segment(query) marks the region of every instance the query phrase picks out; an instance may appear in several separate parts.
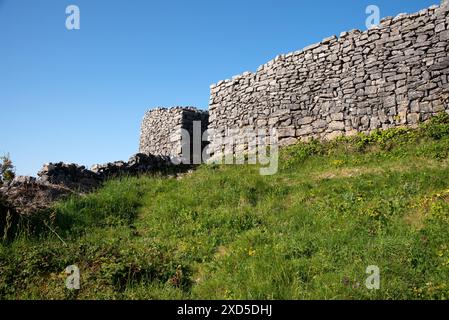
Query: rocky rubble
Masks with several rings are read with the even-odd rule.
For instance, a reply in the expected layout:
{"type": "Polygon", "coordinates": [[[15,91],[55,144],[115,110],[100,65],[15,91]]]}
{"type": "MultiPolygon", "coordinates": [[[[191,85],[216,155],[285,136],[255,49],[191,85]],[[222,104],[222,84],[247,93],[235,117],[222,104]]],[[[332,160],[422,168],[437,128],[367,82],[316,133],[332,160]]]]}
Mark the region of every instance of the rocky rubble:
{"type": "Polygon", "coordinates": [[[38,178],[23,176],[18,176],[12,181],[0,188],[0,196],[4,202],[17,210],[21,214],[29,214],[47,208],[55,201],[75,193],[86,193],[100,186],[102,182],[109,178],[125,175],[137,175],[164,169],[172,166],[170,158],[166,156],[158,156],[142,154],[138,153],[130,158],[128,162],[120,161],[99,165],[94,165],[90,170],[76,164],[67,164],[62,162],[45,164],[42,169],[38,172],[38,178]]]}
{"type": "Polygon", "coordinates": [[[169,167],[173,165],[169,156],[157,156],[149,154],[137,153],[130,158],[128,162],[120,161],[105,164],[101,165],[95,165],[91,167],[91,172],[97,175],[101,180],[120,175],[136,175],[154,171],[163,169],[169,167]]]}
{"type": "Polygon", "coordinates": [[[49,207],[49,205],[56,201],[74,193],[74,191],[64,186],[41,181],[31,177],[18,176],[11,182],[0,188],[0,196],[5,206],[7,206],[20,214],[28,215],[32,213],[49,207]]]}
{"type": "Polygon", "coordinates": [[[88,191],[98,186],[100,182],[99,176],[95,173],[87,169],[83,166],[80,166],[76,164],[68,164],[61,162],[59,163],[53,163],[45,164],[42,169],[38,172],[39,182],[44,184],[46,183],[50,184],[61,185],[73,190],[88,191]]]}

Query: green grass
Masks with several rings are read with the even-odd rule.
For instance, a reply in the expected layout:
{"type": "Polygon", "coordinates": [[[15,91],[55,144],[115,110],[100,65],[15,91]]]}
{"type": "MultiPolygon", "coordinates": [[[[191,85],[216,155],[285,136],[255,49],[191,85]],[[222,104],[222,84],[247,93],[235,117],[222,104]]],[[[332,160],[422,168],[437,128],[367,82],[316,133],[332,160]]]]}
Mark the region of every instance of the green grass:
{"type": "Polygon", "coordinates": [[[111,181],[94,193],[59,203],[30,222],[22,222],[20,232],[0,246],[0,298],[5,299],[449,299],[449,116],[441,115],[417,129],[395,129],[323,143],[313,141],[282,149],[279,172],[272,176],[261,176],[257,167],[248,165],[230,166],[204,165],[180,180],[158,176],[120,179],[111,181]],[[74,264],[79,267],[81,274],[81,289],[73,292],[65,288],[63,269],[74,264]],[[381,274],[380,290],[368,290],[365,286],[366,268],[371,265],[379,266],[381,274]]]}

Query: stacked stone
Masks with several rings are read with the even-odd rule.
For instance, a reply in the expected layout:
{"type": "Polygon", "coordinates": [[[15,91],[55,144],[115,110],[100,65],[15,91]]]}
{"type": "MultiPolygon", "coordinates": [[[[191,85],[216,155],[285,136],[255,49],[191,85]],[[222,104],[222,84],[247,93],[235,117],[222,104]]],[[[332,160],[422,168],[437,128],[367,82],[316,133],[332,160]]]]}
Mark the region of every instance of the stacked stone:
{"type": "Polygon", "coordinates": [[[203,111],[192,107],[175,107],[173,108],[158,108],[150,110],[145,114],[141,127],[139,152],[146,154],[153,154],[177,157],[182,155],[183,143],[181,130],[183,129],[189,132],[191,142],[193,142],[193,121],[201,121],[201,134],[207,129],[209,116],[207,111],[203,111]]]}
{"type": "Polygon", "coordinates": [[[126,162],[122,161],[118,161],[101,165],[96,165],[92,166],[91,171],[101,180],[122,175],[128,175],[132,176],[164,169],[173,166],[171,162],[170,157],[166,156],[160,156],[150,155],[138,153],[134,155],[126,162]]]}
{"type": "Polygon", "coordinates": [[[232,129],[236,129],[235,136],[242,136],[247,129],[277,129],[281,144],[289,144],[301,139],[306,140],[312,137],[320,139],[331,139],[337,136],[407,125],[412,126],[436,113],[449,109],[447,102],[449,95],[449,6],[433,6],[414,14],[384,18],[378,27],[363,32],[356,30],[342,33],[339,38],[333,36],[299,51],[279,56],[261,67],[254,73],[246,72],[229,80],[221,81],[211,86],[209,127],[217,136],[211,137],[213,150],[218,147],[212,141],[232,129]]]}
{"type": "Polygon", "coordinates": [[[100,182],[98,175],[82,166],[75,164],[68,164],[61,162],[57,163],[53,163],[45,164],[42,169],[38,172],[39,182],[57,185],[61,185],[73,190],[88,191],[98,186],[100,182]]]}
{"type": "Polygon", "coordinates": [[[85,193],[91,191],[101,185],[101,183],[107,179],[124,175],[131,176],[158,171],[163,171],[173,165],[169,156],[158,156],[142,154],[135,154],[130,158],[128,162],[122,161],[118,161],[101,165],[93,165],[90,171],[83,166],[75,164],[67,164],[62,162],[45,164],[39,172],[37,178],[26,176],[18,176],[12,181],[6,184],[0,188],[0,201],[4,201],[21,214],[29,214],[47,208],[54,202],[74,193],[85,193]]]}
{"type": "Polygon", "coordinates": [[[39,180],[32,177],[20,177],[21,181],[14,181],[11,183],[24,183],[23,179],[34,179],[37,183],[59,185],[63,186],[72,190],[81,191],[90,191],[98,186],[106,179],[123,175],[136,175],[165,169],[172,166],[171,159],[167,156],[158,156],[142,154],[139,153],[132,156],[128,162],[122,161],[117,161],[110,163],[93,165],[90,170],[76,164],[67,164],[62,162],[58,163],[51,163],[44,165],[42,169],[38,172],[39,180]]]}

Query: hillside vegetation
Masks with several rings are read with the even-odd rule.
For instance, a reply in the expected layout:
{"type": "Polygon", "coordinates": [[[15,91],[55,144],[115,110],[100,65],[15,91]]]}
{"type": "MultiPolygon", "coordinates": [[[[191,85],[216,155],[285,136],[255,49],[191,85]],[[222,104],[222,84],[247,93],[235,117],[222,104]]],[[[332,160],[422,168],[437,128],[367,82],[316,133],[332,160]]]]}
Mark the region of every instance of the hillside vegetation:
{"type": "Polygon", "coordinates": [[[0,299],[344,299],[449,299],[449,115],[442,114],[416,129],[394,129],[322,143],[315,141],[295,145],[282,150],[279,172],[272,176],[260,176],[258,167],[247,165],[203,165],[181,179],[159,176],[113,179],[95,192],[85,196],[78,196],[57,204],[50,210],[22,219],[13,237],[5,238],[0,246],[0,299]],[[78,265],[81,275],[81,290],[66,290],[64,269],[70,265],[78,265]],[[365,286],[366,268],[372,264],[380,267],[380,290],[368,290],[365,286]]]}

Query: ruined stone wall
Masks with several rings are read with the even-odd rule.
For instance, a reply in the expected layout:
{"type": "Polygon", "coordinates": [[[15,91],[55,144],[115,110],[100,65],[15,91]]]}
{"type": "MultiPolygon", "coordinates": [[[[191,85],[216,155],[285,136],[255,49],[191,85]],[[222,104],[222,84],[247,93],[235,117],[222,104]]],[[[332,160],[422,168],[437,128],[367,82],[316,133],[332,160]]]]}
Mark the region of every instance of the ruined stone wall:
{"type": "Polygon", "coordinates": [[[162,108],[158,108],[150,110],[145,114],[141,127],[139,153],[168,156],[180,156],[182,153],[182,139],[181,130],[183,129],[188,131],[191,137],[193,132],[193,121],[201,121],[201,133],[207,129],[208,121],[208,112],[191,107],[175,107],[170,109],[162,108]]]}
{"type": "MultiPolygon", "coordinates": [[[[378,28],[365,31],[354,30],[342,33],[339,37],[333,36],[299,51],[279,56],[258,68],[256,73],[247,72],[211,86],[209,128],[219,135],[237,127],[242,133],[248,128],[277,128],[282,144],[289,144],[301,139],[315,138],[326,139],[338,136],[404,125],[414,125],[443,110],[449,111],[447,100],[449,89],[449,18],[447,6],[434,6],[417,13],[384,18],[378,28]]],[[[212,136],[212,150],[218,151],[214,145],[212,136]]]]}

